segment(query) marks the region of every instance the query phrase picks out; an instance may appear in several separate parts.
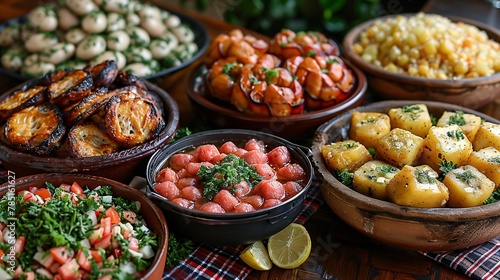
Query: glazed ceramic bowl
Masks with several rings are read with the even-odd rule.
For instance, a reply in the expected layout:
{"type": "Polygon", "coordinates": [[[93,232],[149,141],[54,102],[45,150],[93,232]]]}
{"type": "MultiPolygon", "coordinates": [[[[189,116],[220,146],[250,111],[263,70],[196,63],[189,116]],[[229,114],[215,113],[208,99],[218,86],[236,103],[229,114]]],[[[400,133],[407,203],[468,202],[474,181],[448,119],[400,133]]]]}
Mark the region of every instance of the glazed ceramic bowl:
{"type": "Polygon", "coordinates": [[[499,123],[499,121],[476,111],[459,106],[437,102],[415,101],[384,101],[357,108],[327,122],[319,127],[313,139],[313,163],[323,182],[320,188],[325,200],[334,213],[353,228],[369,237],[389,245],[405,249],[425,251],[446,251],[464,248],[480,244],[500,235],[500,202],[481,206],[466,208],[420,208],[400,206],[390,202],[372,198],[357,192],[341,183],[328,169],[321,154],[320,148],[324,145],[347,138],[352,111],[369,112],[387,112],[390,108],[419,103],[426,104],[431,114],[438,117],[446,110],[450,111],[461,110],[466,113],[473,113],[488,121],[499,123]]]}
{"type": "MultiPolygon", "coordinates": [[[[74,158],[67,157],[67,158],[52,156],[41,156],[17,151],[8,147],[0,142],[0,160],[5,169],[16,173],[18,177],[42,173],[82,173],[105,177],[124,183],[129,183],[132,178],[137,175],[145,176],[145,168],[149,156],[155,152],[158,148],[166,143],[173,138],[178,127],[179,121],[179,110],[176,101],[165,91],[159,87],[149,82],[144,81],[147,86],[149,91],[157,95],[163,104],[164,110],[165,128],[160,132],[159,136],[143,144],[105,156],[74,158]]],[[[0,99],[4,99],[11,93],[23,87],[38,83],[36,78],[24,83],[19,86],[12,89],[3,94],[0,99]]]]}
{"type": "MultiPolygon", "coordinates": [[[[378,20],[382,21],[395,15],[391,15],[370,20],[359,25],[348,32],[343,41],[343,48],[345,56],[355,65],[361,69],[366,75],[370,90],[371,90],[384,99],[393,100],[424,100],[444,102],[458,105],[473,109],[477,109],[486,105],[500,96],[500,73],[498,72],[492,75],[483,77],[452,80],[445,80],[415,77],[407,75],[389,72],[363,60],[354,49],[353,45],[359,41],[361,33],[378,20]]],[[[461,22],[476,26],[487,34],[489,38],[500,43],[500,31],[491,26],[468,19],[456,17],[447,17],[454,22],[461,22]]],[[[405,14],[404,16],[412,16],[415,14],[405,14]]]]}
{"type": "Polygon", "coordinates": [[[198,66],[187,76],[186,85],[188,96],[196,110],[211,125],[216,128],[238,128],[256,130],[277,135],[288,139],[299,138],[312,132],[321,124],[327,120],[345,111],[355,107],[361,105],[365,98],[367,85],[365,75],[356,67],[349,62],[345,61],[346,65],[352,70],[357,80],[354,91],[349,97],[338,104],[324,109],[284,117],[266,116],[251,114],[238,111],[235,107],[228,103],[218,101],[211,97],[204,81],[204,77],[207,70],[204,65],[198,66]]]}
{"type": "Polygon", "coordinates": [[[42,174],[38,174],[25,177],[19,177],[14,173],[9,173],[8,181],[0,186],[0,196],[5,195],[11,188],[15,188],[15,193],[33,187],[45,187],[45,182],[49,182],[58,187],[62,183],[71,184],[76,181],[82,187],[86,186],[92,189],[98,186],[110,186],[114,195],[129,200],[141,202],[141,212],[149,228],[158,235],[158,248],[152,261],[152,265],[141,279],[161,279],[165,267],[168,249],[168,243],[169,233],[166,220],[162,212],[145,194],[138,190],[129,186],[110,179],[90,175],[78,174],[63,174],[59,173],[42,174]]]}
{"type": "Polygon", "coordinates": [[[235,129],[220,129],[193,134],[180,139],[170,145],[162,147],[151,157],[147,167],[147,179],[148,183],[147,190],[148,196],[164,210],[169,219],[169,229],[178,236],[182,236],[195,241],[213,245],[231,245],[246,244],[265,239],[284,228],[295,220],[302,209],[304,201],[312,181],[313,169],[309,158],[311,149],[297,145],[277,136],[261,132],[235,129]],[[155,191],[153,187],[156,183],[155,179],[157,174],[165,165],[171,156],[185,150],[189,150],[204,144],[220,145],[227,141],[231,141],[236,144],[243,143],[253,138],[264,142],[268,151],[274,147],[283,145],[287,147],[290,152],[293,161],[301,165],[306,172],[306,179],[302,190],[292,197],[277,205],[250,212],[240,213],[211,213],[185,208],[173,203],[155,191]]]}

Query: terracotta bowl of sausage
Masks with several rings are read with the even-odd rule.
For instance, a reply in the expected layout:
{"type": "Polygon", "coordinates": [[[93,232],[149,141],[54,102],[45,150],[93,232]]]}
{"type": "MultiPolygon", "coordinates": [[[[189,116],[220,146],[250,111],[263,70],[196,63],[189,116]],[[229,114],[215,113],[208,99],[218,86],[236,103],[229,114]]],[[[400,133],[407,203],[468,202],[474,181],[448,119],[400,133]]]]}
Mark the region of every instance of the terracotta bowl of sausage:
{"type": "Polygon", "coordinates": [[[256,130],[277,135],[289,139],[298,138],[311,133],[323,122],[344,111],[360,105],[365,98],[367,85],[364,73],[351,63],[343,58],[336,43],[317,32],[294,32],[286,29],[274,36],[271,40],[258,39],[237,29],[225,34],[221,34],[213,40],[202,63],[186,77],[186,87],[189,98],[205,120],[216,128],[240,128],[256,130]]]}
{"type": "Polygon", "coordinates": [[[369,87],[381,98],[389,100],[428,100],[454,104],[473,109],[478,109],[488,104],[500,96],[500,63],[498,59],[500,32],[493,27],[473,20],[464,18],[421,13],[415,14],[391,15],[377,18],[364,22],[350,30],[343,40],[344,54],[348,60],[358,67],[366,74],[369,87]],[[478,48],[483,50],[479,56],[478,48]]]}
{"type": "Polygon", "coordinates": [[[114,61],[106,61],[96,65],[92,65],[80,70],[60,70],[26,82],[0,95],[1,134],[0,139],[0,160],[5,168],[21,176],[43,173],[83,173],[105,177],[127,183],[136,175],[145,176],[145,169],[148,157],[159,147],[170,140],[174,135],[179,123],[179,111],[175,100],[166,92],[154,84],[118,70],[114,61]]]}
{"type": "Polygon", "coordinates": [[[171,231],[195,241],[215,245],[229,245],[246,244],[267,238],[293,222],[301,210],[312,179],[312,166],[309,158],[311,149],[297,145],[277,136],[255,131],[236,129],[223,129],[197,133],[183,138],[170,145],[163,147],[152,156],[147,166],[148,196],[164,210],[169,219],[169,224],[171,231]]]}
{"type": "MultiPolygon", "coordinates": [[[[136,279],[161,279],[164,270],[167,254],[169,232],[165,218],[162,212],[143,192],[122,183],[98,176],[79,174],[46,173],[17,178],[15,172],[9,172],[6,182],[0,186],[0,195],[2,203],[2,212],[7,213],[18,220],[14,223],[4,215],[0,224],[7,238],[1,242],[13,242],[23,248],[22,256],[27,260],[33,260],[28,267],[23,267],[24,277],[33,279],[41,277],[47,278],[66,277],[66,279],[75,279],[87,276],[92,273],[106,279],[118,276],[136,279]],[[136,243],[131,239],[134,235],[137,240],[141,239],[139,247],[129,247],[135,251],[127,255],[117,247],[118,235],[129,244],[136,243]],[[103,264],[103,258],[115,259],[117,265],[103,264]],[[35,218],[28,213],[27,208],[38,210],[35,218]],[[87,247],[89,256],[85,257],[83,247],[87,247]],[[9,226],[15,229],[12,235],[8,233],[9,226]],[[97,269],[92,266],[92,261],[103,269],[97,269]],[[95,205],[87,201],[98,201],[95,205]],[[139,259],[144,265],[137,265],[139,259]],[[130,263],[133,256],[138,258],[130,263]],[[58,239],[48,237],[58,235],[58,239]],[[37,230],[32,229],[38,226],[37,230]]],[[[2,274],[2,279],[10,279],[9,275],[2,274]]],[[[7,273],[1,269],[0,273],[7,273]]]]}
{"type": "MultiPolygon", "coordinates": [[[[500,121],[477,111],[456,105],[432,101],[408,100],[404,101],[383,101],[354,109],[321,125],[314,136],[312,148],[314,165],[322,181],[321,192],[332,211],[353,228],[375,240],[391,246],[412,250],[440,252],[461,249],[481,244],[500,235],[500,206],[497,188],[500,183],[500,152],[497,140],[489,141],[500,137],[500,121]],[[427,126],[427,132],[419,132],[394,121],[393,117],[400,120],[405,119],[402,112],[406,112],[411,119],[424,120],[417,116],[434,116],[437,122],[427,126]],[[364,134],[362,128],[370,125],[379,127],[364,134]],[[334,160],[336,156],[343,156],[345,161],[334,160]],[[422,104],[427,108],[420,111],[422,104]],[[475,129],[476,133],[468,134],[475,129]]],[[[425,125],[412,126],[421,130],[425,125]]]]}

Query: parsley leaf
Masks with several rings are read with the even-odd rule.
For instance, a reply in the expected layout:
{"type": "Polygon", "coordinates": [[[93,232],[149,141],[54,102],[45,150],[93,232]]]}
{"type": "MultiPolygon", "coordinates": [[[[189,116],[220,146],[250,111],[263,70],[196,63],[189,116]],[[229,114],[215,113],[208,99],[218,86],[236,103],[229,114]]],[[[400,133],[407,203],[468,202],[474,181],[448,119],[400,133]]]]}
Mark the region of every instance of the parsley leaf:
{"type": "Polygon", "coordinates": [[[167,258],[166,262],[167,266],[172,267],[176,266],[186,258],[187,258],[194,248],[194,244],[191,240],[187,240],[179,239],[171,232],[169,236],[168,247],[167,258]]]}
{"type": "Polygon", "coordinates": [[[354,178],[354,173],[352,172],[350,172],[346,169],[345,169],[341,171],[336,171],[337,178],[339,179],[341,183],[347,186],[352,186],[353,176],[354,178]]]}

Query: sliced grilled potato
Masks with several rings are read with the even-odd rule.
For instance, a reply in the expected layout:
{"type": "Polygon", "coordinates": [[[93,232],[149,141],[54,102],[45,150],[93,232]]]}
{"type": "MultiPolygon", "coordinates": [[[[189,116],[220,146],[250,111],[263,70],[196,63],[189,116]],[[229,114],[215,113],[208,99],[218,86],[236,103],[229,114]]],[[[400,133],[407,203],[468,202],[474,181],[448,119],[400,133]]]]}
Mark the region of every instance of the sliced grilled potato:
{"type": "Polygon", "coordinates": [[[60,80],[49,85],[48,93],[49,97],[49,100],[60,107],[65,107],[69,105],[78,101],[89,94],[91,89],[93,85],[93,81],[91,73],[87,71],[83,70],[73,70],[68,73],[60,80]]]}
{"type": "Polygon", "coordinates": [[[40,79],[38,85],[47,86],[48,86],[53,83],[61,80],[69,71],[68,69],[60,69],[46,74],[40,79]]]}
{"type": "Polygon", "coordinates": [[[100,108],[106,104],[110,97],[117,94],[116,92],[110,91],[105,87],[101,87],[94,91],[89,95],[85,97],[79,102],[73,105],[74,106],[69,106],[63,109],[62,112],[64,120],[64,124],[69,126],[83,123],[84,121],[92,115],[100,108]]]}
{"type": "Polygon", "coordinates": [[[59,109],[48,101],[37,106],[30,106],[14,114],[8,119],[3,128],[3,140],[8,145],[16,150],[36,153],[41,155],[50,153],[59,146],[66,131],[59,109]]]}
{"type": "Polygon", "coordinates": [[[68,133],[67,144],[69,154],[73,157],[82,157],[101,156],[108,155],[119,150],[120,146],[94,123],[87,123],[85,124],[73,126],[68,133]]]}
{"type": "Polygon", "coordinates": [[[145,83],[138,77],[131,73],[129,73],[125,71],[120,71],[117,76],[113,85],[115,88],[119,88],[129,86],[136,86],[137,88],[141,88],[147,90],[147,87],[145,83]]]}
{"type": "Polygon", "coordinates": [[[162,116],[152,102],[132,92],[112,96],[106,105],[105,110],[104,123],[109,135],[118,143],[124,147],[129,148],[142,143],[158,135],[165,124],[162,116]]]}
{"type": "Polygon", "coordinates": [[[104,87],[108,87],[112,83],[113,83],[117,76],[119,71],[117,64],[114,60],[107,60],[95,65],[89,65],[83,69],[90,72],[93,78],[93,88],[104,87]]]}
{"type": "Polygon", "coordinates": [[[44,86],[34,86],[30,88],[25,90],[19,90],[14,92],[0,102],[0,121],[3,122],[13,114],[21,110],[30,106],[35,106],[41,104],[47,100],[47,88],[44,86]]]}

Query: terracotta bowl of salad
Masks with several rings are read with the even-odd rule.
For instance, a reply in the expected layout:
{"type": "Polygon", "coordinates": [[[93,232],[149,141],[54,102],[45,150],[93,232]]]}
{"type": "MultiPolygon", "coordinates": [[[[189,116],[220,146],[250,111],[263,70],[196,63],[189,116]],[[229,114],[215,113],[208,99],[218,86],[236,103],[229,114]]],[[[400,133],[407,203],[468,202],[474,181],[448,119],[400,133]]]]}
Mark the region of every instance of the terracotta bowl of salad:
{"type": "Polygon", "coordinates": [[[192,134],[158,150],[151,158],[147,167],[148,195],[169,215],[169,228],[178,235],[196,241],[214,245],[229,245],[246,244],[267,238],[292,223],[302,209],[303,204],[312,180],[313,173],[310,158],[310,149],[297,145],[277,136],[255,131],[236,129],[220,129],[192,134]]]}
{"type": "MultiPolygon", "coordinates": [[[[357,137],[350,128],[364,127],[352,117],[361,113],[387,114],[395,108],[407,108],[410,116],[416,113],[414,104],[425,104],[430,115],[436,118],[437,124],[430,126],[433,132],[447,127],[442,124],[444,112],[458,112],[457,119],[450,118],[449,122],[470,125],[477,116],[478,124],[496,126],[497,136],[500,121],[474,110],[459,106],[440,102],[416,100],[398,101],[393,100],[373,103],[350,111],[321,125],[316,132],[312,145],[313,163],[323,183],[320,188],[325,200],[334,213],[355,229],[369,237],[388,245],[411,250],[440,252],[461,249],[477,245],[492,239],[500,234],[500,205],[497,191],[482,197],[478,202],[465,204],[469,200],[453,187],[452,178],[472,178],[470,185],[474,186],[473,181],[486,176],[492,180],[491,185],[495,185],[493,174],[498,174],[498,147],[481,148],[486,130],[481,130],[475,135],[473,143],[474,149],[465,164],[460,164],[442,152],[439,156],[457,165],[452,167],[439,163],[439,170],[430,172],[430,169],[415,169],[424,166],[434,166],[427,158],[429,153],[425,151],[417,163],[410,163],[402,167],[399,163],[388,161],[381,148],[380,140],[373,146],[369,144],[356,144],[351,148],[375,147],[374,160],[369,159],[366,163],[360,162],[367,169],[355,167],[353,178],[344,171],[342,176],[333,165],[334,154],[342,154],[347,163],[350,158],[340,150],[329,152],[327,157],[322,153],[340,141],[353,141],[357,137]],[[418,177],[413,182],[423,182],[421,190],[431,190],[419,198],[418,191],[406,196],[404,190],[416,190],[411,180],[404,181],[412,176],[406,170],[427,170],[422,173],[415,172],[412,174],[431,174],[431,177],[440,176],[435,180],[429,177],[418,177]],[[432,199],[429,193],[439,193],[432,183],[442,186],[449,190],[449,198],[439,199],[439,204],[428,205],[432,199]],[[486,157],[491,155],[493,159],[488,159],[489,165],[481,166],[476,164],[478,157],[484,153],[486,157]],[[496,173],[488,173],[489,166],[496,168],[496,173]],[[378,191],[384,183],[387,184],[383,192],[378,191]],[[466,170],[473,170],[472,166],[476,167],[476,174],[466,170]],[[463,170],[469,176],[459,176],[463,170]],[[375,167],[375,173],[369,169],[375,167]],[[440,177],[446,172],[446,176],[440,177]],[[385,162],[381,165],[374,165],[385,162]]],[[[426,150],[437,150],[428,139],[432,139],[429,132],[424,138],[426,150]]],[[[394,141],[393,151],[402,150],[404,141],[394,141]]],[[[407,154],[418,153],[418,149],[409,148],[407,154]]],[[[465,193],[470,193],[479,198],[480,192],[470,192],[470,188],[465,193]]],[[[466,148],[458,150],[460,155],[466,154],[466,148]]],[[[446,134],[443,140],[452,143],[447,137],[452,137],[446,134]]],[[[446,148],[454,152],[453,146],[449,144],[446,148]]],[[[462,138],[462,144],[468,141],[462,138]]],[[[399,158],[407,158],[404,154],[399,158]]],[[[404,139],[418,139],[408,137],[404,139]]],[[[482,187],[476,189],[488,189],[482,187]]]]}
{"type": "Polygon", "coordinates": [[[101,177],[79,174],[60,174],[56,173],[32,175],[27,177],[17,178],[15,173],[9,172],[8,181],[0,186],[0,205],[2,214],[0,221],[4,237],[0,243],[4,255],[11,253],[9,244],[14,244],[12,253],[20,253],[13,263],[0,263],[0,279],[38,279],[38,277],[68,279],[114,279],[118,277],[137,279],[161,279],[166,260],[169,234],[163,213],[147,196],[138,190],[118,182],[101,177]],[[13,277],[14,270],[19,271],[24,271],[20,278],[13,277]]]}

